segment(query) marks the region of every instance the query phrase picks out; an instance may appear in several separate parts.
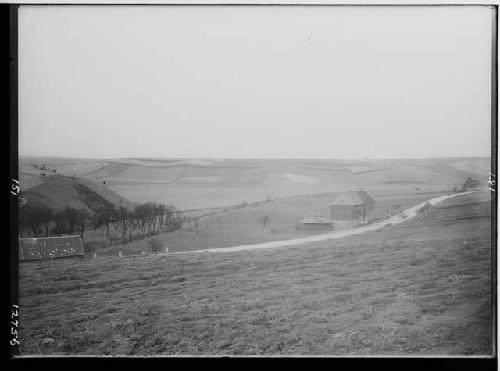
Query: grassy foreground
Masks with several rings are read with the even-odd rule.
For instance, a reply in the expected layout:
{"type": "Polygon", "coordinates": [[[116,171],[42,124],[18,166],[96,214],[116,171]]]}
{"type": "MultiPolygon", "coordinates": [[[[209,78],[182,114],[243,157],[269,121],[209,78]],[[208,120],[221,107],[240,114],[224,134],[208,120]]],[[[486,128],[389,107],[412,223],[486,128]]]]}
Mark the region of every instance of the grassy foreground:
{"type": "Polygon", "coordinates": [[[482,355],[491,353],[491,227],[489,194],[483,193],[460,197],[444,202],[416,219],[378,231],[336,240],[288,249],[277,249],[231,253],[198,253],[177,255],[48,261],[21,264],[20,295],[21,350],[23,354],[101,354],[124,355],[245,354],[390,355],[398,354],[482,355]]]}

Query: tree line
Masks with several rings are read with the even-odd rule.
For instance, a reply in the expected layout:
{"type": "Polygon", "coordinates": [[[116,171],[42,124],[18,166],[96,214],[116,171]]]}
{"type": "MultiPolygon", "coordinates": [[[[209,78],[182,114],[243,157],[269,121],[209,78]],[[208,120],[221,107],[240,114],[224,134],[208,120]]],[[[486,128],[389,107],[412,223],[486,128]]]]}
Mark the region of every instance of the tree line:
{"type": "Polygon", "coordinates": [[[66,234],[70,235],[78,234],[83,238],[85,231],[92,230],[100,232],[101,238],[109,241],[112,233],[115,238],[119,238],[125,243],[131,241],[134,233],[144,237],[164,232],[172,232],[181,228],[185,220],[174,206],[150,202],[136,204],[132,210],[121,205],[117,206],[110,204],[91,212],[86,208],[78,208],[67,207],[62,210],[55,212],[46,206],[35,204],[26,204],[19,209],[19,230],[21,234],[37,237],[46,237],[66,234]]]}

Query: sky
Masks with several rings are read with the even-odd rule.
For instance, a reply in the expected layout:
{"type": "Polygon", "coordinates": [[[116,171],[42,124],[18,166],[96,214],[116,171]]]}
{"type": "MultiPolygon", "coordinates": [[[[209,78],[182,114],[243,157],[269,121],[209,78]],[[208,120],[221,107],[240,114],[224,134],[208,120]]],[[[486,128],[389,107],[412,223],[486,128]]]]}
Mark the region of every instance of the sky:
{"type": "Polygon", "coordinates": [[[20,6],[19,15],[19,155],[97,158],[137,157],[288,158],[409,158],[490,156],[491,125],[491,79],[492,11],[490,7],[400,7],[196,6],[20,6]]]}

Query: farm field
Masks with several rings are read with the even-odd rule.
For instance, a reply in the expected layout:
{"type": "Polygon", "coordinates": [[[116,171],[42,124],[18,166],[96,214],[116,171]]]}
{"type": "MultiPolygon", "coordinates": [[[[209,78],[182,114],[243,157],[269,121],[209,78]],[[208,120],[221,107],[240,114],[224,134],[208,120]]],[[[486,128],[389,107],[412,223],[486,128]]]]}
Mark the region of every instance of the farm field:
{"type": "Polygon", "coordinates": [[[11,49],[19,89],[9,89],[20,103],[9,121],[18,143],[9,150],[10,246],[10,302],[10,358],[88,357],[207,356],[331,356],[350,358],[451,358],[496,361],[497,335],[497,173],[495,84],[490,81],[497,73],[495,42],[498,31],[498,8],[484,4],[472,6],[310,6],[299,1],[289,6],[241,5],[145,7],[83,7],[22,5],[9,12],[10,30],[23,47],[11,49]]]}
{"type": "MultiPolygon", "coordinates": [[[[55,211],[62,211],[65,207],[86,208],[94,212],[109,204],[126,206],[133,210],[135,202],[160,202],[182,211],[182,215],[189,218],[203,216],[196,225],[193,220],[185,222],[180,231],[160,235],[161,251],[167,248],[172,252],[225,247],[296,238],[316,233],[296,230],[298,224],[305,216],[329,216],[329,205],[341,191],[359,189],[367,190],[376,200],[374,219],[379,219],[420,203],[429,198],[459,190],[467,177],[474,177],[481,184],[485,183],[484,176],[477,174],[489,166],[489,160],[485,158],[424,159],[416,160],[319,160],[163,159],[158,158],[88,159],[45,157],[21,157],[19,162],[21,179],[21,195],[28,203],[45,205],[55,211]],[[259,221],[266,216],[270,222],[264,227],[259,221]]],[[[88,252],[100,255],[135,255],[149,252],[150,248],[140,231],[132,231],[129,236],[132,242],[122,246],[123,236],[119,231],[120,224],[114,223],[109,236],[102,228],[96,229],[89,225],[83,237],[88,252]]]]}
{"type": "MultiPolygon", "coordinates": [[[[257,204],[252,204],[239,208],[235,208],[225,211],[218,211],[213,215],[209,215],[201,218],[197,228],[192,223],[185,226],[179,235],[177,231],[154,236],[162,242],[163,248],[168,247],[170,252],[197,250],[208,248],[217,248],[302,237],[314,234],[325,233],[321,231],[298,231],[295,226],[306,216],[323,216],[328,217],[330,212],[329,205],[337,198],[338,193],[323,193],[315,195],[290,197],[257,204]],[[264,229],[259,220],[265,216],[269,216],[269,222],[264,229]]],[[[390,214],[395,214],[403,210],[421,203],[435,196],[444,195],[440,192],[425,192],[409,194],[390,195],[383,191],[382,193],[371,193],[376,200],[375,210],[370,219],[374,220],[386,218],[390,214]]],[[[98,255],[116,255],[120,252],[125,255],[137,255],[143,252],[150,253],[147,239],[142,239],[123,245],[119,245],[99,250],[98,255]]],[[[92,235],[85,238],[90,241],[92,235]]]]}
{"type": "Polygon", "coordinates": [[[116,355],[275,354],[360,355],[491,355],[492,340],[491,331],[491,208],[489,192],[478,192],[445,201],[429,209],[426,213],[404,223],[374,232],[294,248],[228,253],[199,253],[133,257],[44,261],[20,264],[21,350],[23,354],[103,354],[116,355]]]}
{"type": "Polygon", "coordinates": [[[175,205],[180,210],[200,209],[231,206],[244,202],[260,202],[271,196],[279,198],[340,191],[361,187],[370,192],[408,193],[418,188],[431,192],[450,190],[461,185],[469,175],[483,182],[487,181],[490,164],[490,158],[473,158],[382,160],[361,159],[357,160],[333,160],[199,159],[150,159],[146,158],[102,159],[79,159],[48,157],[32,157],[24,156],[19,159],[21,189],[28,189],[39,184],[39,174],[47,172],[34,167],[43,164],[49,169],[48,173],[55,171],[59,174],[85,178],[105,186],[132,202],[144,202],[151,201],[175,205]]]}

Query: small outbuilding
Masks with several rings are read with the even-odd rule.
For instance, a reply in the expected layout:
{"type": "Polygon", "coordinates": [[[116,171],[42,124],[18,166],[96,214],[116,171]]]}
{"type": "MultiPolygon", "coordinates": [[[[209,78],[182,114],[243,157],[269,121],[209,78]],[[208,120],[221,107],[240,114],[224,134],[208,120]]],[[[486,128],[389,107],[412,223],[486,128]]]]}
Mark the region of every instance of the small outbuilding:
{"type": "Polygon", "coordinates": [[[19,238],[19,261],[28,260],[35,260],[59,258],[84,256],[84,247],[79,235],[74,236],[51,237],[35,238],[19,238]]]}
{"type": "Polygon", "coordinates": [[[366,191],[354,191],[350,190],[340,194],[330,206],[331,220],[352,221],[365,222],[369,214],[373,212],[375,201],[366,191]]]}
{"type": "Polygon", "coordinates": [[[329,231],[333,230],[333,221],[327,218],[319,217],[305,217],[300,223],[300,230],[307,231],[319,231],[317,230],[325,231],[329,231]]]}

